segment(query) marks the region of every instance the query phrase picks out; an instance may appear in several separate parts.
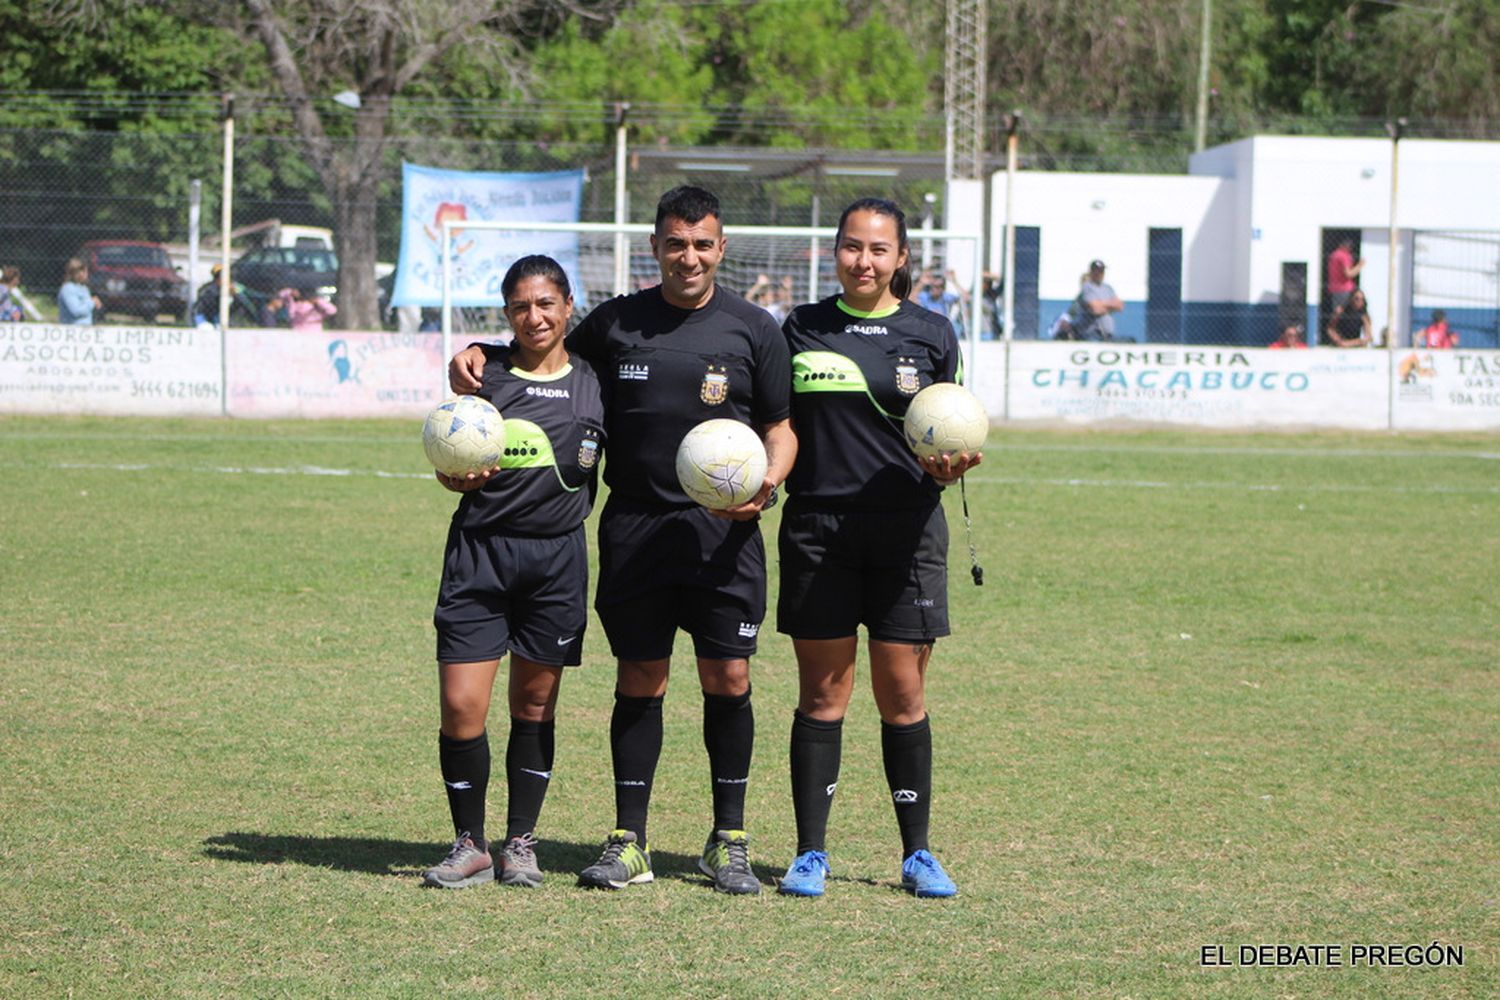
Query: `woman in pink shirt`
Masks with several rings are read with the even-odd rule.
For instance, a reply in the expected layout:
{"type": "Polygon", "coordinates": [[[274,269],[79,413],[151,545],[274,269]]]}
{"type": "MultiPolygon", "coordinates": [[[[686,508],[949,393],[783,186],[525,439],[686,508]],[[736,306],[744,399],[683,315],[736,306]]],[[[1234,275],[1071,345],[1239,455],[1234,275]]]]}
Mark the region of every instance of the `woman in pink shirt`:
{"type": "Polygon", "coordinates": [[[290,288],[283,290],[278,297],[285,303],[289,319],[291,330],[302,332],[322,332],[324,320],[336,314],[337,308],[330,302],[315,294],[308,296],[298,289],[290,288]]]}
{"type": "Polygon", "coordinates": [[[1445,310],[1437,309],[1432,312],[1432,322],[1422,332],[1422,345],[1429,349],[1456,349],[1459,345],[1459,337],[1456,331],[1451,331],[1447,323],[1445,310]]]}

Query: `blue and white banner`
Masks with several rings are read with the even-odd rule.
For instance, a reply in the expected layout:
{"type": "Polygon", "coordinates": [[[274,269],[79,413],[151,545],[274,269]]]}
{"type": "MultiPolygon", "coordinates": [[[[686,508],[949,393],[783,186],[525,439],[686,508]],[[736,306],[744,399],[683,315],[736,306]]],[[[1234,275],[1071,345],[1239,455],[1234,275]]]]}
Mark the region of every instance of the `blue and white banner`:
{"type": "MultiPolygon", "coordinates": [[[[403,163],[402,232],[392,305],[437,306],[442,305],[442,221],[514,221],[577,222],[579,217],[584,176],[583,169],[548,173],[507,173],[446,170],[403,163]]],[[[503,306],[501,282],[508,267],[521,256],[544,253],[561,263],[581,301],[577,234],[474,229],[456,225],[450,231],[451,293],[454,306],[503,306]]]]}

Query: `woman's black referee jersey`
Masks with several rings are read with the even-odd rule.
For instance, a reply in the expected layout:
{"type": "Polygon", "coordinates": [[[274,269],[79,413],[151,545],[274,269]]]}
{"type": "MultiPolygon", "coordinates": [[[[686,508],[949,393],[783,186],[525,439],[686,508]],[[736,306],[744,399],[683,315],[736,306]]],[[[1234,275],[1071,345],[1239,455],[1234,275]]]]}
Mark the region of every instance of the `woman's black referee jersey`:
{"type": "Polygon", "coordinates": [[[961,381],[962,364],[958,340],[949,319],[903,299],[890,314],[867,315],[851,310],[836,296],[793,309],[783,328],[792,358],[793,420],[799,439],[799,456],[786,482],[788,493],[805,505],[822,508],[899,510],[929,507],[937,503],[942,489],[922,468],[903,437],[902,421],[911,398],[931,383],[961,381]]]}
{"type": "Polygon", "coordinates": [[[561,372],[541,376],[512,368],[509,347],[485,345],[486,362],[479,394],[495,405],[504,420],[505,446],[499,470],[481,489],[464,493],[454,517],[454,524],[471,533],[500,530],[507,534],[543,537],[563,535],[580,526],[589,514],[597,488],[596,472],[605,444],[602,395],[598,377],[588,363],[574,356],[561,372]]]}

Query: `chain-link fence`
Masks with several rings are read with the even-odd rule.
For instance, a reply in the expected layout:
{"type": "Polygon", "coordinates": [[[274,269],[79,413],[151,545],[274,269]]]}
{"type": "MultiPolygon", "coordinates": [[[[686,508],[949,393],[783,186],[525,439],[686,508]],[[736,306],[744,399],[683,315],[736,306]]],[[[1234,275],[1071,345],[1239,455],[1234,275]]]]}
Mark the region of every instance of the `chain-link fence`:
{"type": "Polygon", "coordinates": [[[1412,236],[1412,306],[1407,344],[1417,347],[1500,347],[1500,231],[1419,231],[1412,236]]]}
{"type": "MultiPolygon", "coordinates": [[[[1407,230],[1395,289],[1387,292],[1379,214],[1337,220],[1348,229],[1319,224],[1288,208],[1280,217],[1241,227],[1222,206],[1236,197],[1224,172],[1162,175],[1050,173],[1072,165],[1059,134],[1043,131],[1024,140],[1017,217],[1011,312],[1015,338],[1047,340],[1086,320],[1078,297],[1096,259],[1107,264],[1106,281],[1123,303],[1111,322],[1114,339],[1137,342],[1265,346],[1291,325],[1316,344],[1330,318],[1329,241],[1347,233],[1371,260],[1360,278],[1377,332],[1395,293],[1399,340],[1425,330],[1440,309],[1466,346],[1496,346],[1500,254],[1494,233],[1407,230]]],[[[177,134],[0,129],[0,265],[15,267],[37,317],[56,317],[55,295],[71,258],[84,260],[103,322],[189,323],[196,299],[221,253],[218,241],[224,134],[200,115],[192,130],[177,134]],[[196,180],[200,239],[194,258],[189,232],[196,180]]],[[[983,297],[982,338],[1003,334],[1002,226],[985,219],[987,278],[980,289],[969,288],[968,269],[950,267],[944,240],[923,241],[923,225],[945,225],[944,165],[940,155],[800,149],[679,148],[630,146],[626,182],[629,223],[651,222],[660,193],[688,181],[715,190],[729,225],[833,227],[843,206],[859,196],[890,197],[907,210],[914,270],[945,279],[942,301],[961,326],[970,296],[983,297]]],[[[310,272],[320,288],[337,280],[336,210],[301,140],[260,130],[250,114],[235,144],[230,259],[239,263],[267,244],[310,272]]],[[[375,246],[383,322],[394,329],[401,320],[387,302],[400,239],[402,161],[449,169],[520,172],[584,169],[581,222],[614,221],[616,149],[602,144],[492,142],[398,136],[383,141],[374,188],[375,246]]],[[[767,238],[733,243],[720,271],[724,285],[777,310],[835,290],[829,246],[767,238]]],[[[613,239],[584,238],[579,261],[583,303],[599,302],[615,289],[613,239]]],[[[1384,205],[1380,157],[1350,183],[1335,177],[1327,163],[1311,155],[1288,174],[1369,186],[1373,205],[1384,205]]],[[[629,240],[630,285],[652,284],[658,276],[645,239],[629,240]]],[[[248,291],[234,324],[278,322],[261,309],[276,289],[263,282],[248,291]]],[[[470,331],[494,330],[503,321],[495,310],[467,310],[458,321],[470,331]]],[[[1180,139],[1163,131],[1156,147],[1180,139]]],[[[1478,206],[1479,193],[1454,192],[1478,206]]],[[[1002,180],[991,185],[998,205],[1002,180]]]]}

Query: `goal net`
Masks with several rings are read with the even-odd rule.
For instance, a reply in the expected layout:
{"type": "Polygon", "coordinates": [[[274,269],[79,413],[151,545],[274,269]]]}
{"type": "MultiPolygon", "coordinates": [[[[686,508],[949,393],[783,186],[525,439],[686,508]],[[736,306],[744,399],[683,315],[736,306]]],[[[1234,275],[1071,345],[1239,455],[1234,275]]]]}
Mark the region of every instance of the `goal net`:
{"type": "MultiPolygon", "coordinates": [[[[560,233],[571,237],[567,252],[553,252],[574,284],[575,319],[612,296],[659,284],[661,274],[650,249],[651,224],[506,222],[466,220],[454,227],[444,222],[443,240],[452,248],[458,240],[476,242],[475,233],[494,230],[506,234],[483,269],[501,276],[513,261],[528,251],[520,250],[529,234],[544,234],[553,248],[560,233]]],[[[835,229],[818,227],[725,226],[727,249],[717,273],[717,283],[782,317],[795,305],[817,300],[839,291],[832,254],[835,229]]],[[[984,301],[982,235],[944,230],[910,230],[909,235],[913,278],[926,262],[928,272],[944,274],[963,296],[950,315],[961,337],[976,341],[982,328],[991,321],[984,301]]],[[[510,336],[496,285],[493,304],[460,306],[452,293],[454,252],[443,255],[444,337],[504,340],[510,336]]],[[[444,347],[451,356],[451,342],[444,347]]]]}

